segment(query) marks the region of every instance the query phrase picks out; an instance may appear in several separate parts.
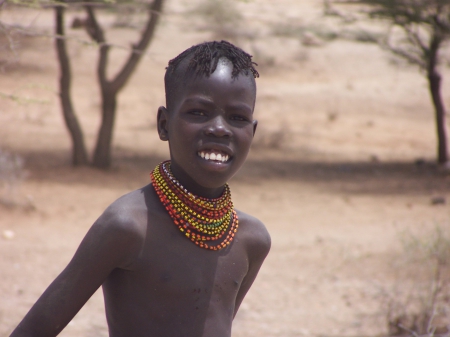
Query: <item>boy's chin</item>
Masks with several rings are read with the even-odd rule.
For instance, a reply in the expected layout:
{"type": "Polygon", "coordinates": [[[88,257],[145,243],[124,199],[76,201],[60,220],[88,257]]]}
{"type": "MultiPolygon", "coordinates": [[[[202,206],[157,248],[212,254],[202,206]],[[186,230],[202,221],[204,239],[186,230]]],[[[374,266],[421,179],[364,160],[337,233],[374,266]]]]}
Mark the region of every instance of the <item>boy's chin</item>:
{"type": "Polygon", "coordinates": [[[230,173],[212,172],[211,171],[204,174],[200,174],[195,177],[196,183],[200,186],[205,188],[212,189],[222,188],[234,175],[234,173],[230,173]]]}
{"type": "Polygon", "coordinates": [[[211,160],[207,160],[200,157],[198,157],[197,160],[199,164],[200,168],[208,171],[220,173],[225,173],[230,170],[232,169],[232,165],[233,165],[232,159],[231,159],[226,162],[215,161],[211,160]]]}
{"type": "Polygon", "coordinates": [[[216,171],[212,170],[204,171],[203,170],[198,172],[200,174],[196,174],[195,179],[197,185],[202,187],[206,189],[221,189],[224,185],[228,183],[231,178],[233,177],[236,172],[234,171],[216,171]]]}
{"type": "Polygon", "coordinates": [[[198,170],[200,177],[203,180],[210,180],[223,182],[222,185],[226,183],[238,172],[242,165],[233,158],[226,162],[221,162],[206,160],[199,157],[198,162],[199,169],[198,170]]]}
{"type": "Polygon", "coordinates": [[[222,188],[239,170],[242,165],[244,160],[239,160],[235,157],[230,158],[227,162],[223,162],[208,160],[196,155],[195,159],[191,158],[190,160],[190,165],[187,166],[175,165],[181,168],[181,172],[176,172],[178,169],[172,170],[176,177],[181,183],[185,182],[188,189],[190,184],[193,189],[191,192],[195,193],[197,188],[214,189],[222,188]],[[181,173],[180,177],[175,173],[181,173]]]}

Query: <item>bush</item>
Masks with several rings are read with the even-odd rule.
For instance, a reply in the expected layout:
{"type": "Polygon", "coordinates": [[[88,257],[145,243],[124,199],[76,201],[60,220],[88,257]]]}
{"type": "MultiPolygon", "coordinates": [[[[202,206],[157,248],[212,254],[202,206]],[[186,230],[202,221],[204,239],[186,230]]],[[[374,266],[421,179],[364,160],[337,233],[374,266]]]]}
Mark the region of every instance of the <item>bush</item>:
{"type": "Polygon", "coordinates": [[[397,279],[394,288],[384,294],[384,309],[389,336],[450,336],[450,230],[448,226],[444,229],[437,226],[433,232],[420,236],[405,233],[402,238],[403,252],[400,258],[396,261],[394,266],[397,272],[397,279]]]}

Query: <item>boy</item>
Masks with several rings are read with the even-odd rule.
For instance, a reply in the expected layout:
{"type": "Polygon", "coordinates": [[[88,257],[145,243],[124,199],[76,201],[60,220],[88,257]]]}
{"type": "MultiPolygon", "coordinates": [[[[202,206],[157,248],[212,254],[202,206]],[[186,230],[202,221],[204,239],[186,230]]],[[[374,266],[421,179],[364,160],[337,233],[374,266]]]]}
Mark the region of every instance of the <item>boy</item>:
{"type": "Polygon", "coordinates": [[[258,75],[250,56],[226,41],[203,43],[190,48],[169,62],[165,75],[166,107],[158,108],[157,123],[160,139],[169,143],[170,160],[157,166],[151,173],[151,184],[120,198],[108,207],[87,233],[70,263],[42,295],[11,336],[56,336],[70,321],[96,290],[102,285],[110,337],[222,337],[231,336],[232,321],[244,297],[254,280],[270,248],[270,237],[263,224],[253,217],[234,209],[227,182],[243,164],[249,150],[257,125],[253,117],[256,94],[255,79],[258,75]]]}

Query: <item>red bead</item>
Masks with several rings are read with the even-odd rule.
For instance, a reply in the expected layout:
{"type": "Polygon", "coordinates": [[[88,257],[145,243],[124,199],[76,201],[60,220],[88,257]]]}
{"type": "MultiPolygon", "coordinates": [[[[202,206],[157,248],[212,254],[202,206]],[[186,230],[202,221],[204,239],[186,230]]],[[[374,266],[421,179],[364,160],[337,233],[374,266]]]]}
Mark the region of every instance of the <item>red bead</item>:
{"type": "Polygon", "coordinates": [[[233,209],[233,205],[228,185],[226,185],[223,194],[219,198],[211,199],[199,197],[187,192],[173,176],[170,170],[170,162],[163,162],[156,167],[150,175],[152,183],[158,197],[173,220],[175,225],[182,231],[186,230],[185,236],[186,236],[197,245],[203,248],[214,250],[221,249],[229,245],[233,238],[238,226],[238,220],[236,212],[233,209]],[[228,233],[221,243],[211,246],[202,241],[220,240],[226,233],[228,233]]]}

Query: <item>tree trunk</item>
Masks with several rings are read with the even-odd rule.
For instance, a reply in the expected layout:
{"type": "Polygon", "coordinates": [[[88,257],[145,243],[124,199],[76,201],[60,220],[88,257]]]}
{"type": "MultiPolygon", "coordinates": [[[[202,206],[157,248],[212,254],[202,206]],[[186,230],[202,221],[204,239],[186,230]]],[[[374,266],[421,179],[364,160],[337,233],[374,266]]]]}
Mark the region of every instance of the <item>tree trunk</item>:
{"type": "Polygon", "coordinates": [[[72,143],[72,166],[87,165],[88,161],[87,153],[84,142],[83,133],[74,112],[70,96],[71,74],[69,59],[67,55],[64,32],[64,7],[60,6],[55,6],[55,16],[56,26],[55,31],[56,35],[55,42],[60,69],[60,79],[59,86],[60,92],[59,94],[65,123],[71,137],[72,143]]]}
{"type": "Polygon", "coordinates": [[[438,146],[438,163],[443,164],[447,163],[448,159],[447,138],[446,121],[445,119],[446,115],[445,108],[443,104],[442,99],[440,92],[441,84],[441,76],[436,72],[428,75],[430,90],[435,110],[436,126],[437,130],[438,146]]]}
{"type": "Polygon", "coordinates": [[[103,169],[109,168],[111,164],[111,148],[113,131],[116,111],[116,92],[115,92],[109,88],[104,88],[102,95],[102,120],[100,129],[98,135],[96,147],[95,151],[94,156],[93,166],[103,169]]]}
{"type": "Polygon", "coordinates": [[[100,53],[97,71],[102,94],[102,120],[94,153],[93,166],[103,169],[109,168],[111,164],[111,150],[112,138],[116,109],[116,105],[117,95],[124,86],[136,67],[144,52],[152,40],[157,25],[164,0],[154,0],[152,4],[148,7],[149,18],[138,43],[134,45],[130,55],[122,68],[112,80],[108,81],[106,77],[106,70],[109,48],[105,40],[103,32],[96,19],[92,7],[87,5],[86,8],[88,15],[90,28],[86,32],[100,45],[100,53]]]}
{"type": "Polygon", "coordinates": [[[437,64],[438,50],[439,50],[440,40],[435,36],[432,40],[430,47],[430,57],[428,65],[427,74],[431,96],[435,110],[435,114],[437,133],[438,143],[437,156],[439,164],[446,164],[448,160],[447,138],[446,121],[445,119],[446,115],[445,107],[441,95],[441,76],[436,68],[437,64]]]}

